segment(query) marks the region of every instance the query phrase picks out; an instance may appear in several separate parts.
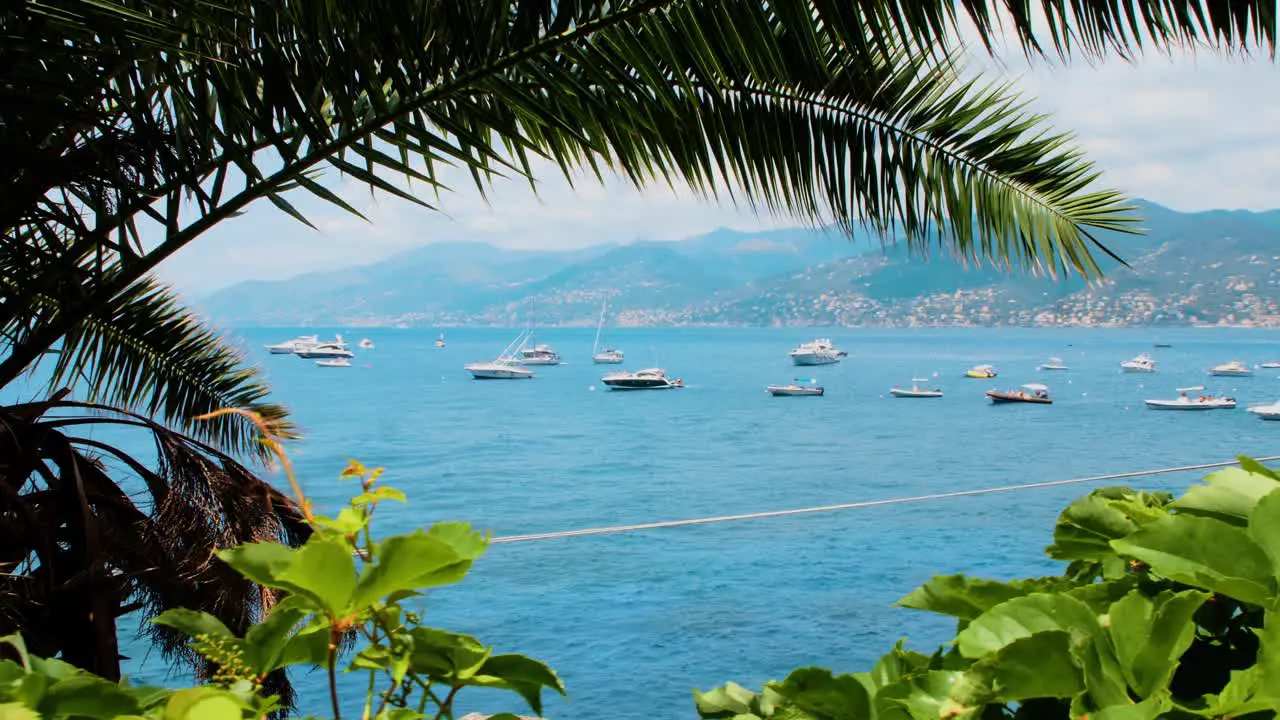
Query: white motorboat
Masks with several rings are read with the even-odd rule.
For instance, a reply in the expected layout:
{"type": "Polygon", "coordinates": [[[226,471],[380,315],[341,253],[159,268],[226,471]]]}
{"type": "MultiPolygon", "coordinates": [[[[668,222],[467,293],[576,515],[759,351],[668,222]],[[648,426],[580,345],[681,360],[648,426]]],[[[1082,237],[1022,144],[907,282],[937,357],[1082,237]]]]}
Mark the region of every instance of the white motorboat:
{"type": "Polygon", "coordinates": [[[820,338],[812,341],[803,343],[790,351],[789,355],[796,366],[814,366],[838,363],[841,359],[847,356],[847,352],[837,349],[832,343],[830,339],[820,338]]]}
{"type": "Polygon", "coordinates": [[[300,336],[293,339],[281,343],[265,345],[265,348],[272,354],[293,354],[301,350],[320,344],[318,335],[312,335],[300,336]]]}
{"type": "Polygon", "coordinates": [[[767,391],[774,396],[820,396],[824,395],[824,387],[817,385],[816,379],[806,378],[795,378],[792,384],[786,385],[772,385],[767,387],[767,391]]]}
{"type": "Polygon", "coordinates": [[[322,367],[351,367],[350,361],[345,358],[334,358],[336,359],[324,360],[316,360],[315,365],[322,367]]]}
{"type": "Polygon", "coordinates": [[[524,331],[513,341],[493,361],[472,363],[463,367],[477,380],[490,379],[529,379],[534,377],[534,373],[526,368],[521,367],[519,358],[511,355],[513,348],[522,346],[529,335],[529,331],[524,331]]]}
{"type": "Polygon", "coordinates": [[[1031,383],[1022,385],[1020,389],[1007,391],[989,390],[985,393],[986,397],[995,405],[1020,403],[1035,404],[1052,404],[1053,402],[1049,394],[1049,388],[1042,384],[1031,383]]]}
{"type": "Polygon", "coordinates": [[[908,398],[938,398],[943,397],[943,392],[939,389],[929,387],[924,384],[930,381],[926,378],[912,378],[913,385],[910,389],[895,387],[891,388],[889,392],[893,397],[908,398]]]}
{"type": "Polygon", "coordinates": [[[549,346],[544,344],[538,344],[531,347],[525,347],[521,348],[518,362],[523,365],[533,365],[542,366],[559,365],[561,361],[559,354],[549,346]]]}
{"type": "Polygon", "coordinates": [[[650,368],[637,371],[633,373],[624,371],[610,374],[603,377],[602,382],[612,390],[656,390],[680,388],[685,386],[680,378],[671,379],[667,377],[664,370],[656,368],[650,368]]]}
{"type": "Polygon", "coordinates": [[[1047,362],[1038,366],[1038,370],[1043,371],[1065,371],[1070,369],[1064,362],[1062,358],[1054,357],[1050,357],[1047,362]]]}
{"type": "Polygon", "coordinates": [[[1205,391],[1205,386],[1194,386],[1183,388],[1177,388],[1178,398],[1169,400],[1161,399],[1151,399],[1145,400],[1146,407],[1156,410],[1202,411],[1220,409],[1232,409],[1236,407],[1236,399],[1227,397],[1219,397],[1211,395],[1198,395],[1194,398],[1189,396],[1188,393],[1205,391]]]}
{"type": "Polygon", "coordinates": [[[1119,365],[1124,373],[1156,373],[1156,362],[1148,353],[1142,353],[1135,357],[1125,361],[1119,365]]]}
{"type": "Polygon", "coordinates": [[[1280,419],[1280,402],[1264,405],[1256,405],[1248,408],[1248,412],[1255,414],[1262,420],[1276,421],[1280,419]]]}
{"type": "Polygon", "coordinates": [[[374,349],[374,344],[371,340],[367,338],[362,338],[357,345],[360,349],[374,349]]]}
{"type": "Polygon", "coordinates": [[[296,351],[295,353],[299,358],[310,359],[352,358],[354,354],[349,350],[341,335],[336,335],[336,340],[321,343],[296,351]]]}
{"type": "Polygon", "coordinates": [[[1261,363],[1258,367],[1262,369],[1280,369],[1280,362],[1270,361],[1272,362],[1267,362],[1261,363]]]}
{"type": "Polygon", "coordinates": [[[438,348],[442,348],[446,347],[446,343],[444,338],[444,334],[445,333],[441,332],[437,340],[433,343],[434,347],[438,348]]]}
{"type": "Polygon", "coordinates": [[[600,342],[601,332],[604,323],[607,309],[607,300],[602,305],[602,309],[599,317],[595,339],[593,346],[593,354],[592,356],[594,364],[620,364],[624,362],[625,356],[622,350],[610,348],[600,349],[600,342]]]}
{"type": "Polygon", "coordinates": [[[1247,377],[1253,375],[1253,370],[1239,360],[1235,360],[1213,367],[1210,371],[1210,376],[1235,377],[1247,377]]]}

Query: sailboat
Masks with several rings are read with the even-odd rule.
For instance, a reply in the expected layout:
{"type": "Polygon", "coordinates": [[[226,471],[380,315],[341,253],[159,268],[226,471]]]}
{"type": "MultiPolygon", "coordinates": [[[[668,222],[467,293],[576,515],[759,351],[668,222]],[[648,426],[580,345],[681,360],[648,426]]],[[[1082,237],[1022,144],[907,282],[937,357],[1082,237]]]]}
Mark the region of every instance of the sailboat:
{"type": "Polygon", "coordinates": [[[446,345],[444,338],[444,334],[445,333],[441,332],[438,339],[434,343],[434,347],[441,348],[445,347],[446,345]]]}
{"type": "Polygon", "coordinates": [[[602,351],[600,348],[600,338],[607,311],[607,300],[602,303],[602,308],[597,326],[597,330],[593,347],[593,362],[596,364],[620,364],[624,362],[624,353],[620,350],[607,348],[602,351]]]}
{"type": "Polygon", "coordinates": [[[561,361],[559,354],[549,345],[536,343],[534,339],[533,300],[530,299],[530,317],[524,342],[519,346],[517,363],[528,366],[542,366],[559,365],[561,361]]]}
{"type": "Polygon", "coordinates": [[[508,345],[494,361],[473,363],[463,366],[476,380],[487,379],[529,379],[535,376],[533,372],[519,365],[519,359],[512,355],[513,348],[520,347],[526,342],[529,331],[521,331],[519,336],[508,345]]]}

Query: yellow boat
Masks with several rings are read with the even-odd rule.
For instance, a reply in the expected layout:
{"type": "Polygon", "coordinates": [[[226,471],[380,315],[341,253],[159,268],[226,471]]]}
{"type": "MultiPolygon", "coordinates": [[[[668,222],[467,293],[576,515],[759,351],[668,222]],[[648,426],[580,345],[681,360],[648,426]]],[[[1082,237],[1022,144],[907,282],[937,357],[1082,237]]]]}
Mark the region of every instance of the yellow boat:
{"type": "Polygon", "coordinates": [[[966,371],[965,376],[969,378],[982,379],[988,379],[997,377],[997,371],[992,365],[978,365],[966,371]]]}

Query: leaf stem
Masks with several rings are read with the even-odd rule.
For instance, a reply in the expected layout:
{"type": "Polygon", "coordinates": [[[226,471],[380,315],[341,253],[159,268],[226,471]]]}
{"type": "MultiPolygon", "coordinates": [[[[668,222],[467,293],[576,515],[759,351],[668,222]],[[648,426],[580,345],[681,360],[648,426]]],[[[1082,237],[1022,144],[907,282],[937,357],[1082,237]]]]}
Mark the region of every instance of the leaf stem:
{"type": "Polygon", "coordinates": [[[327,669],[331,704],[334,720],[341,720],[340,706],[336,681],[336,665],[338,645],[342,634],[331,624],[327,663],[327,669]]]}

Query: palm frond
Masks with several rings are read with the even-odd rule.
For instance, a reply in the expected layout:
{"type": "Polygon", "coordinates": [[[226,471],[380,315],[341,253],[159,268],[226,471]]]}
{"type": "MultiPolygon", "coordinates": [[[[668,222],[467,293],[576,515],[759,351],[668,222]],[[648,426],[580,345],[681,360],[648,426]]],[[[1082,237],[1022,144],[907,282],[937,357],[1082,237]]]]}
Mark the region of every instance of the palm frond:
{"type": "MultiPolygon", "coordinates": [[[[265,401],[270,389],[245,357],[178,303],[172,292],[149,277],[137,283],[108,304],[94,308],[64,337],[50,376],[50,389],[77,385],[89,402],[104,403],[123,410],[142,412],[228,453],[265,453],[255,425],[239,415],[225,415],[199,422],[193,418],[223,408],[242,408],[257,413],[287,438],[293,435],[286,407],[265,401]]],[[[57,309],[58,303],[53,297],[38,295],[39,306],[57,309]]],[[[10,284],[0,280],[0,291],[10,284]]]]}
{"type": "MultiPolygon", "coordinates": [[[[271,606],[273,598],[216,559],[215,550],[247,542],[271,540],[300,544],[310,531],[292,502],[230,457],[141,416],[94,404],[59,401],[0,407],[0,568],[0,633],[20,630],[31,647],[42,655],[57,655],[109,678],[119,676],[115,640],[117,619],[137,607],[148,618],[169,607],[190,607],[212,613],[242,633],[271,606]],[[150,434],[155,440],[159,464],[153,469],[116,446],[72,433],[81,428],[104,425],[150,434]],[[119,478],[108,475],[108,462],[121,463],[140,480],[141,493],[126,492],[119,478]]],[[[200,667],[200,661],[180,635],[153,625],[144,630],[166,657],[200,667]]]]}

